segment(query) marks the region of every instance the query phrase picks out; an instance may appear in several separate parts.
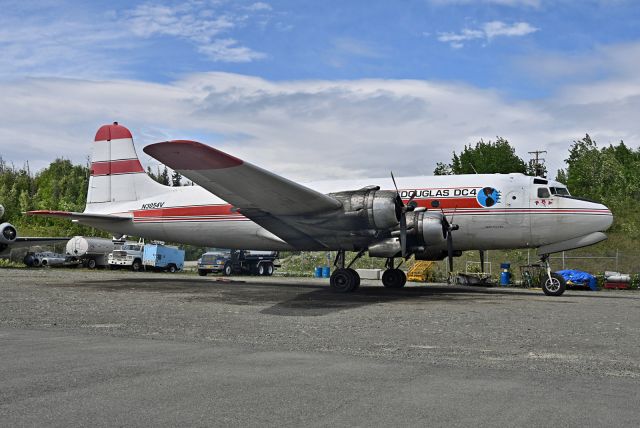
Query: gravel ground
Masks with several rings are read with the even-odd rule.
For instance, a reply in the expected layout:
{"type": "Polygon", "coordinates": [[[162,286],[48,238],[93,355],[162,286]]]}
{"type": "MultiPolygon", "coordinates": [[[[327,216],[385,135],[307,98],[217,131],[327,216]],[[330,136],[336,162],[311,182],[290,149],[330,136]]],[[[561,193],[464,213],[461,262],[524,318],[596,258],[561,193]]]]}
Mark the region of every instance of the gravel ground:
{"type": "Polygon", "coordinates": [[[538,290],[413,285],[401,290],[389,290],[364,280],[359,292],[345,296],[329,292],[326,280],[307,279],[234,277],[232,282],[220,282],[220,277],[102,271],[1,269],[0,276],[0,358],[3,362],[0,374],[9,381],[0,385],[0,418],[18,424],[84,425],[89,422],[99,425],[193,424],[198,425],[416,425],[429,422],[436,425],[592,425],[636,426],[640,416],[640,293],[636,291],[569,291],[559,298],[546,297],[538,290]],[[179,392],[188,382],[194,390],[159,397],[154,420],[146,412],[153,404],[130,407],[119,402],[118,390],[131,391],[130,402],[143,402],[143,394],[160,394],[145,381],[137,388],[129,384],[115,385],[123,360],[148,368],[167,363],[174,375],[159,380],[179,392]],[[88,390],[102,398],[78,408],[61,399],[62,391],[84,397],[88,390]],[[245,399],[263,388],[276,388],[284,401],[257,399],[252,406],[245,399]],[[78,376],[94,386],[67,384],[69,374],[86,360],[96,361],[78,376]],[[225,391],[225,397],[202,403],[214,386],[225,391]],[[181,409],[192,409],[187,416],[166,403],[182,403],[181,409]],[[129,409],[129,417],[113,419],[123,407],[129,409]],[[34,356],[33,349],[48,350],[34,356]]]}

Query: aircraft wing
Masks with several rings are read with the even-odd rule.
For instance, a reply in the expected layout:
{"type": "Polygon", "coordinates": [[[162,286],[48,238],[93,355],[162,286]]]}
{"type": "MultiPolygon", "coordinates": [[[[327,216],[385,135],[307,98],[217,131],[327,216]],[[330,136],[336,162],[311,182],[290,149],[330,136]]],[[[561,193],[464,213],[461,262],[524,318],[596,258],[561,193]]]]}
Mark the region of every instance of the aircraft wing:
{"type": "Polygon", "coordinates": [[[309,245],[324,248],[323,244],[305,233],[296,223],[292,217],[325,213],[340,209],[343,205],[338,200],[277,175],[206,145],[192,141],[179,140],[153,144],[144,148],[144,152],[180,173],[202,187],[233,205],[245,216],[287,242],[295,246],[309,245]]]}
{"type": "Polygon", "coordinates": [[[180,173],[204,188],[238,208],[244,213],[244,210],[259,210],[277,216],[287,216],[326,212],[341,208],[342,204],[333,198],[277,175],[206,145],[193,141],[178,140],[153,144],[143,148],[144,152],[180,173]]]}

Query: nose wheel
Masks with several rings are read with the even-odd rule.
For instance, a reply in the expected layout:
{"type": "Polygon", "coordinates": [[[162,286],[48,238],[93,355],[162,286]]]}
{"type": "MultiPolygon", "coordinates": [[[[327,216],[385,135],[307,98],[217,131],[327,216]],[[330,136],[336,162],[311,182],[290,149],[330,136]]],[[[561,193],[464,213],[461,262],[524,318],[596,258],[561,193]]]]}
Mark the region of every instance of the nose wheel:
{"type": "Polygon", "coordinates": [[[542,289],[545,295],[550,296],[559,296],[563,294],[566,288],[566,280],[559,274],[551,272],[548,255],[543,255],[540,260],[545,264],[546,270],[546,276],[543,280],[542,285],[542,289]]]}

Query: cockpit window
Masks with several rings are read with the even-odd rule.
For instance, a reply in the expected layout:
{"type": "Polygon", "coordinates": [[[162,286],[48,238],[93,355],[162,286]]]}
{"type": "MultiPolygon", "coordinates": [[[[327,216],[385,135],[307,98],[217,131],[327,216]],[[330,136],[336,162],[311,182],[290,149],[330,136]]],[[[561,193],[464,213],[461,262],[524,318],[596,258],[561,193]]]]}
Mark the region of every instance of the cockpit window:
{"type": "Polygon", "coordinates": [[[567,188],[563,187],[550,187],[550,191],[552,195],[566,196],[570,196],[570,194],[567,188]]]}
{"type": "Polygon", "coordinates": [[[548,188],[544,187],[540,187],[539,189],[538,187],[538,198],[549,198],[551,195],[548,188]]]}

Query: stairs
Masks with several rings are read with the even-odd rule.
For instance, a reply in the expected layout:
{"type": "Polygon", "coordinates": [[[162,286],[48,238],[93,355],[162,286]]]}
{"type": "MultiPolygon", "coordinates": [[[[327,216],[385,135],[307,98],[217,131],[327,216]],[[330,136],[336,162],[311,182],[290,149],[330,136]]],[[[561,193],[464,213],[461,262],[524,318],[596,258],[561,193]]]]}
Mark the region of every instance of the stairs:
{"type": "Polygon", "coordinates": [[[435,263],[432,261],[426,261],[420,260],[415,262],[409,270],[407,274],[407,280],[413,282],[426,282],[433,267],[435,263]]]}

